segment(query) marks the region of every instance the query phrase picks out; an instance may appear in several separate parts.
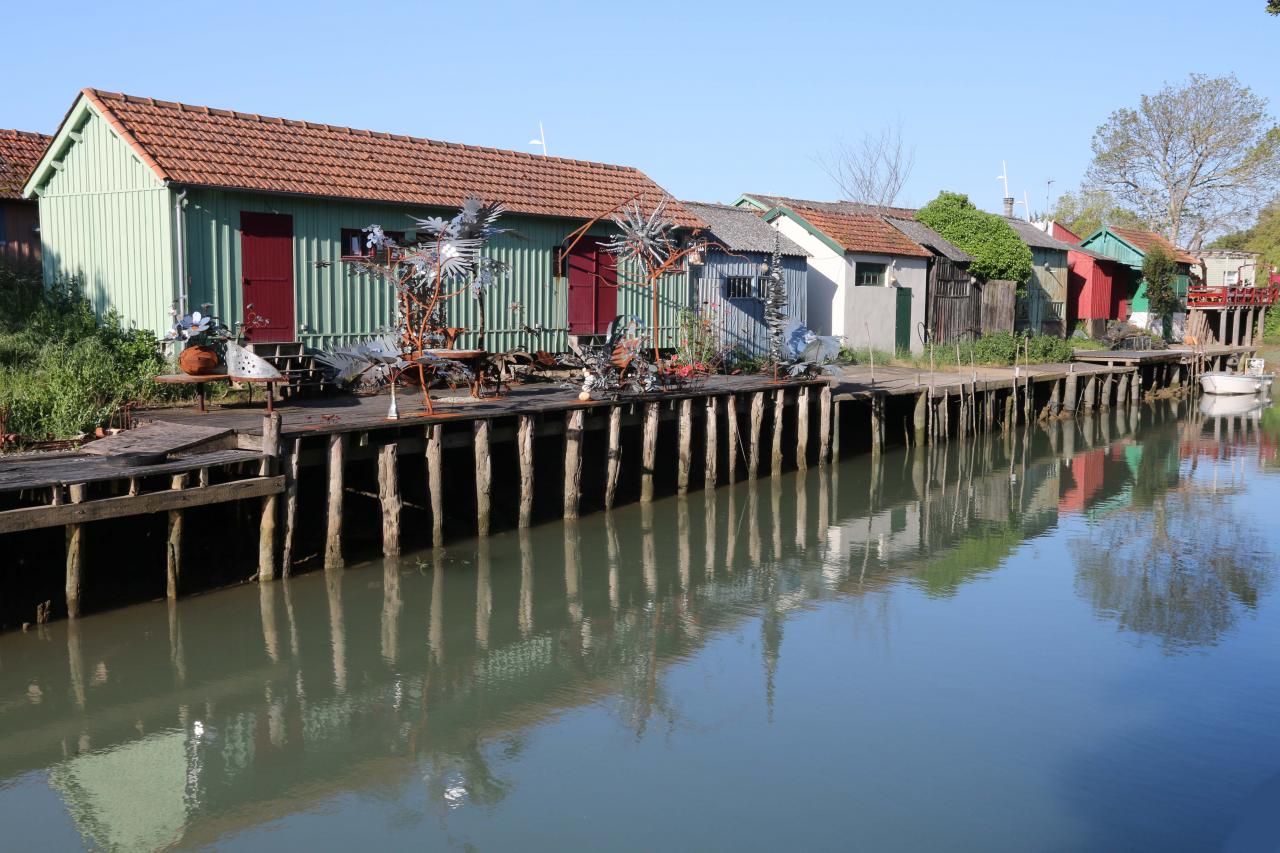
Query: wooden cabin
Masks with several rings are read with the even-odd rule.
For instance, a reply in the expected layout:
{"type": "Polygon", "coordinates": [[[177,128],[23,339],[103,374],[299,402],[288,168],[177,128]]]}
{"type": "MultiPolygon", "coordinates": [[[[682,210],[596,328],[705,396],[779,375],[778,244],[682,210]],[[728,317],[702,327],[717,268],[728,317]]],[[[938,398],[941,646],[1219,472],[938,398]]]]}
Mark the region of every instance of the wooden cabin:
{"type": "Polygon", "coordinates": [[[39,266],[40,262],[40,234],[37,204],[23,197],[22,188],[28,176],[44,152],[51,138],[45,134],[15,130],[0,129],[0,262],[19,267],[39,266]]]}
{"type": "Polygon", "coordinates": [[[1108,226],[1099,229],[1084,239],[1079,246],[1119,262],[1136,283],[1131,288],[1132,297],[1127,306],[1121,304],[1120,311],[1132,325],[1159,333],[1176,340],[1182,339],[1186,321],[1186,302],[1192,267],[1198,263],[1197,259],[1174,245],[1166,238],[1157,232],[1141,229],[1108,226]],[[1177,269],[1174,287],[1180,304],[1171,317],[1161,318],[1152,316],[1146,292],[1146,283],[1142,279],[1142,266],[1147,252],[1158,245],[1174,259],[1177,269]]]}
{"type": "Polygon", "coordinates": [[[707,224],[706,234],[711,246],[699,265],[691,266],[697,309],[717,326],[722,344],[752,356],[766,356],[769,351],[769,330],[764,318],[765,277],[776,248],[781,257],[788,316],[807,323],[807,251],[763,221],[760,215],[752,210],[725,205],[684,201],[682,206],[707,224]]]}
{"type": "Polygon", "coordinates": [[[1136,282],[1134,276],[1119,261],[1080,245],[1083,239],[1060,223],[1050,221],[1047,228],[1049,235],[1071,246],[1068,252],[1068,281],[1067,326],[1072,330],[1079,323],[1083,323],[1085,333],[1096,338],[1105,334],[1108,322],[1126,320],[1136,282]]]}
{"type": "MultiPolygon", "coordinates": [[[[572,336],[599,335],[617,312],[650,317],[648,288],[635,278],[619,274],[599,245],[616,229],[605,217],[621,204],[635,198],[650,209],[667,194],[643,173],[631,167],[529,154],[231,111],[85,89],[78,96],[23,190],[39,204],[45,277],[75,276],[100,313],[114,308],[131,324],[160,333],[170,324],[170,307],[209,304],[226,323],[244,321],[251,311],[268,322],[248,332],[251,344],[294,342],[310,347],[326,347],[367,337],[393,325],[395,306],[392,287],[342,262],[366,251],[361,228],[377,223],[393,236],[413,241],[414,217],[449,216],[472,194],[507,206],[502,224],[514,232],[496,238],[488,249],[511,269],[480,306],[473,298],[458,298],[449,305],[451,325],[475,329],[484,310],[487,349],[565,350],[572,336]],[[595,220],[583,240],[571,240],[575,232],[595,220]]],[[[672,343],[678,310],[691,302],[686,272],[661,289],[660,341],[672,343]]],[[[693,231],[704,224],[673,200],[667,210],[679,226],[693,231]]]]}

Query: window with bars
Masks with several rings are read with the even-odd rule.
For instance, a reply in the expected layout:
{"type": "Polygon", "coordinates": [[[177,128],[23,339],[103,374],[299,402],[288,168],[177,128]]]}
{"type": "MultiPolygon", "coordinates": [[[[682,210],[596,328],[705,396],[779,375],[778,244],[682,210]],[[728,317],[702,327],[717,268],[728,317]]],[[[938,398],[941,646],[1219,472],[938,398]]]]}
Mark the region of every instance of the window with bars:
{"type": "Polygon", "coordinates": [[[726,299],[760,299],[758,280],[755,276],[728,276],[725,280],[726,299]]]}
{"type": "Polygon", "coordinates": [[[857,263],[856,282],[857,286],[885,286],[886,264],[864,263],[857,263]]]}

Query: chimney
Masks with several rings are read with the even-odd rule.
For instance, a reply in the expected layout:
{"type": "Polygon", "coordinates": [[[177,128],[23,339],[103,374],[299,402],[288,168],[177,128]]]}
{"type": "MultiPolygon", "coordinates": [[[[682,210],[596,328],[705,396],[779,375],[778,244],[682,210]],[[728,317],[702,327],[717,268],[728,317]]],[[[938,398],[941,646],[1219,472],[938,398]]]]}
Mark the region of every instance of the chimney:
{"type": "Polygon", "coordinates": [[[1011,218],[1013,217],[1015,200],[1011,197],[1005,197],[1003,200],[1004,216],[1011,218]]]}

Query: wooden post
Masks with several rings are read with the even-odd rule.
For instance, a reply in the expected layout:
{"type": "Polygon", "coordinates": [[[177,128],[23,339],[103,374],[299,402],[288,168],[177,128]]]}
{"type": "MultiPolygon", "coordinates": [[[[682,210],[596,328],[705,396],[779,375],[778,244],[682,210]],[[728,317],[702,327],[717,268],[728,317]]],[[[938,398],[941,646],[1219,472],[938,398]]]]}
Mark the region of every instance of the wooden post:
{"type": "Polygon", "coordinates": [[[760,437],[762,426],[764,403],[764,392],[757,392],[752,395],[749,426],[748,465],[748,478],[753,480],[757,478],[758,474],[760,450],[760,437]]]}
{"type": "MultiPolygon", "coordinates": [[[[273,580],[275,576],[275,546],[278,510],[278,495],[274,494],[262,497],[259,544],[258,577],[259,582],[273,580]]],[[[280,453],[281,416],[276,412],[263,417],[262,438],[262,449],[263,457],[260,467],[260,476],[269,476],[275,473],[280,453]]]]}
{"type": "Polygon", "coordinates": [[[776,477],[782,473],[782,462],[783,458],[782,445],[785,405],[785,389],[779,388],[774,394],[772,447],[771,448],[771,474],[776,477]]]}
{"type": "MultiPolygon", "coordinates": [[[[166,597],[171,600],[177,598],[180,586],[183,526],[183,510],[169,510],[167,514],[166,563],[166,597]]],[[[171,479],[171,489],[178,492],[187,486],[188,474],[174,474],[171,479]]],[[[260,563],[259,572],[263,569],[260,563]]]]}
{"type": "Polygon", "coordinates": [[[474,464],[476,491],[477,531],[478,536],[488,536],[490,528],[491,492],[492,470],[490,451],[490,437],[491,423],[489,419],[478,419],[473,422],[474,456],[474,464]]]}
{"type": "Polygon", "coordinates": [[[807,469],[807,451],[810,428],[809,423],[810,405],[809,401],[810,391],[809,387],[805,386],[798,391],[796,404],[797,414],[796,464],[798,469],[803,471],[807,469]]]}
{"type": "Polygon", "coordinates": [[[1092,412],[1096,409],[1097,399],[1097,380],[1096,376],[1090,375],[1086,381],[1084,394],[1083,407],[1086,412],[1092,412]]]}
{"type": "Polygon", "coordinates": [[[678,403],[678,417],[677,492],[681,495],[687,494],[689,487],[691,464],[692,402],[690,398],[683,398],[678,403]]]}
{"type": "Polygon", "coordinates": [[[615,503],[617,484],[620,473],[621,449],[620,440],[621,418],[621,406],[614,404],[610,409],[608,432],[607,469],[606,476],[605,505],[606,509],[611,509],[615,503]]]}
{"type": "Polygon", "coordinates": [[[295,438],[285,466],[285,527],[282,551],[282,576],[286,578],[292,574],[293,550],[297,520],[298,492],[298,481],[302,439],[295,438]]]}
{"type": "Polygon", "coordinates": [[[739,433],[739,427],[736,409],[736,394],[730,394],[726,399],[726,416],[728,449],[727,458],[727,474],[728,484],[735,483],[737,460],[741,443],[739,433]]]}
{"type": "Polygon", "coordinates": [[[534,495],[534,436],[535,424],[533,416],[521,414],[518,418],[517,433],[517,448],[520,477],[519,527],[529,527],[532,522],[534,495]]]}
{"type": "Polygon", "coordinates": [[[428,482],[432,521],[432,547],[440,547],[444,545],[443,534],[443,492],[442,423],[426,427],[427,437],[426,459],[428,472],[428,482]]]}
{"type": "Polygon", "coordinates": [[[832,399],[833,395],[830,384],[824,384],[820,393],[819,461],[822,466],[828,464],[831,460],[832,399]]]}
{"type": "Polygon", "coordinates": [[[641,498],[642,503],[652,502],[654,498],[654,474],[656,463],[657,441],[659,421],[659,404],[655,402],[645,403],[643,426],[641,498]]]}
{"type": "Polygon", "coordinates": [[[711,396],[706,399],[704,418],[704,488],[709,491],[715,489],[718,483],[718,419],[719,401],[717,397],[711,396]]]}
{"type": "MultiPolygon", "coordinates": [[[[67,619],[76,619],[79,615],[79,590],[81,590],[81,574],[84,564],[84,533],[80,524],[67,524],[67,619]]],[[[75,483],[68,490],[73,503],[82,503],[84,499],[84,483],[75,483]]],[[[55,489],[54,502],[59,503],[60,493],[55,489]]]]}
{"type": "Polygon", "coordinates": [[[1130,373],[1122,373],[1118,381],[1116,396],[1116,407],[1121,408],[1128,400],[1130,385],[1130,373]]]}
{"type": "Polygon", "coordinates": [[[327,525],[325,559],[325,568],[337,568],[343,566],[341,535],[344,492],[344,462],[346,438],[345,433],[334,433],[329,436],[328,469],[327,525]]]}
{"type": "Polygon", "coordinates": [[[1049,401],[1046,412],[1051,416],[1055,415],[1062,409],[1062,380],[1053,380],[1052,387],[1049,401]]]}
{"type": "Polygon", "coordinates": [[[379,448],[377,459],[378,494],[381,506],[382,524],[383,554],[387,557],[394,557],[400,555],[400,518],[402,505],[398,480],[397,445],[394,440],[379,448]]]}
{"type": "Polygon", "coordinates": [[[1078,375],[1074,372],[1069,372],[1064,383],[1063,405],[1066,410],[1072,412],[1076,411],[1079,399],[1078,394],[1078,375]]]}
{"type": "Polygon", "coordinates": [[[1017,386],[1016,381],[1005,398],[1004,405],[1003,431],[1007,433],[1012,429],[1015,424],[1016,416],[1016,408],[1017,386]]]}
{"type": "Polygon", "coordinates": [[[873,459],[878,459],[883,449],[884,433],[883,421],[884,417],[884,406],[882,396],[876,394],[871,399],[871,448],[873,459]]]}
{"type": "Polygon", "coordinates": [[[566,414],[565,431],[565,452],[563,494],[563,516],[567,519],[577,519],[579,514],[582,455],[582,444],[584,429],[585,409],[573,409],[566,414]]]}
{"type": "Polygon", "coordinates": [[[832,458],[837,461],[840,459],[840,423],[841,407],[840,403],[833,400],[832,422],[831,429],[831,448],[832,458]]]}

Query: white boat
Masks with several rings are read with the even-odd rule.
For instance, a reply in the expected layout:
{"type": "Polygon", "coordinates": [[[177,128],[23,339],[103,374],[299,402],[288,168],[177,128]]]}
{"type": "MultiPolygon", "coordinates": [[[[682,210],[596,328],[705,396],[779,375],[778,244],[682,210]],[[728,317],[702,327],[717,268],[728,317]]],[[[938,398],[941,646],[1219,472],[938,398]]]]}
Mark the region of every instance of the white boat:
{"type": "Polygon", "coordinates": [[[1257,416],[1267,404],[1266,400],[1256,395],[1248,394],[1236,395],[1208,395],[1201,398],[1199,405],[1199,410],[1208,417],[1236,417],[1244,415],[1257,416]]]}
{"type": "Polygon", "coordinates": [[[1217,372],[1206,372],[1200,376],[1201,388],[1206,394],[1223,395],[1256,395],[1268,393],[1276,375],[1265,371],[1265,363],[1263,359],[1250,359],[1246,371],[1241,373],[1217,372]]]}

